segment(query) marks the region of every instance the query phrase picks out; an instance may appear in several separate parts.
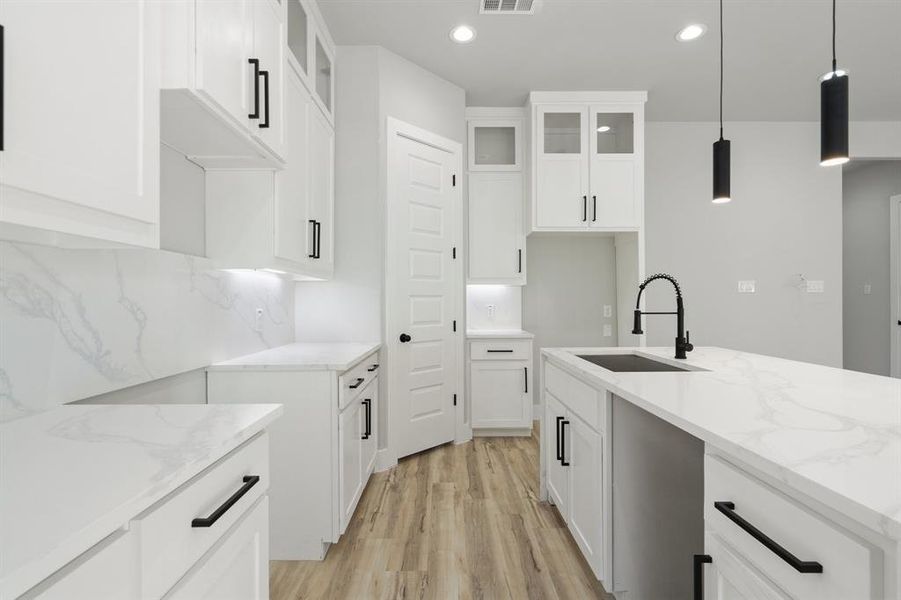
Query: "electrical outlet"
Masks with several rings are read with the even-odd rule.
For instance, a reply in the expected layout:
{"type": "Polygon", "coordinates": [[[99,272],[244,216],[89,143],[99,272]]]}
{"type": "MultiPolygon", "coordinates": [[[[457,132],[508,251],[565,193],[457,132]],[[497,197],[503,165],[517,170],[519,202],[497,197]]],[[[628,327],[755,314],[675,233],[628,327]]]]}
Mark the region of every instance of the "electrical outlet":
{"type": "Polygon", "coordinates": [[[866,295],[870,295],[872,291],[872,287],[870,283],[865,283],[863,289],[863,293],[866,295]]]}
{"type": "Polygon", "coordinates": [[[612,317],[612,305],[604,305],[603,308],[603,317],[608,318],[612,317]]]}
{"type": "Polygon", "coordinates": [[[612,335],[612,326],[609,324],[604,324],[603,327],[603,336],[606,337],[611,337],[612,335]]]}
{"type": "Polygon", "coordinates": [[[488,317],[490,321],[494,321],[496,313],[496,305],[492,304],[488,304],[487,307],[488,317]]]}
{"type": "Polygon", "coordinates": [[[756,280],[738,280],[738,293],[756,293],[756,280]]]}
{"type": "Polygon", "coordinates": [[[263,328],[263,320],[264,312],[263,308],[257,308],[255,311],[255,322],[254,329],[258,332],[262,332],[263,328]]]}
{"type": "Polygon", "coordinates": [[[824,293],[825,289],[824,288],[825,285],[823,280],[807,280],[806,291],[809,293],[824,293]]]}

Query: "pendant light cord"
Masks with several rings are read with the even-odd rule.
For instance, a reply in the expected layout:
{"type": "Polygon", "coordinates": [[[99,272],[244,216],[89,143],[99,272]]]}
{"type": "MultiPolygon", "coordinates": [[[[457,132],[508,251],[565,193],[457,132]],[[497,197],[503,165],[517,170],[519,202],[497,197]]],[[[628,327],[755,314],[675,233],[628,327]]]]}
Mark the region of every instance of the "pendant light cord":
{"type": "Polygon", "coordinates": [[[723,140],[723,81],[724,71],[723,67],[724,59],[723,47],[724,43],[723,28],[723,0],[720,0],[720,80],[719,110],[720,132],[720,140],[723,140]]]}
{"type": "Polygon", "coordinates": [[[837,68],[836,53],[836,0],[833,0],[832,5],[832,71],[834,74],[837,68]]]}

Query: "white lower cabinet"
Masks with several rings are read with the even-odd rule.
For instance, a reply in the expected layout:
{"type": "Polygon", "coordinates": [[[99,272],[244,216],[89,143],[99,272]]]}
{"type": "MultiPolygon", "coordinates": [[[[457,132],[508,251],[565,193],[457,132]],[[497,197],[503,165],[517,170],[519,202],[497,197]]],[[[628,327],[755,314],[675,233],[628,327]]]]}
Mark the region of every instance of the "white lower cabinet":
{"type": "Polygon", "coordinates": [[[765,576],[744,560],[725,544],[714,534],[707,533],[705,537],[705,551],[707,555],[695,563],[695,590],[706,600],[788,600],[789,597],[771,583],[765,576]]]}
{"type": "Polygon", "coordinates": [[[489,340],[472,340],[469,344],[469,371],[472,427],[477,430],[530,430],[532,422],[532,396],[531,391],[532,343],[530,339],[498,339],[489,340]]]}
{"type": "Polygon", "coordinates": [[[375,466],[378,434],[378,351],[366,356],[345,371],[323,370],[283,370],[243,367],[237,369],[210,367],[207,374],[208,400],[211,404],[281,403],[284,415],[270,426],[272,486],[269,493],[272,528],[269,547],[271,560],[322,560],[331,544],[337,542],[349,523],[375,466]]]}
{"type": "Polygon", "coordinates": [[[603,527],[604,506],[602,489],[603,481],[603,437],[601,433],[593,429],[575,413],[549,392],[545,391],[546,418],[543,430],[550,440],[546,445],[547,487],[552,501],[557,507],[584,556],[598,579],[602,579],[604,546],[603,527]]]}
{"type": "Polygon", "coordinates": [[[268,598],[269,529],[268,492],[270,486],[269,465],[269,435],[263,432],[237,448],[141,514],[133,517],[122,530],[114,533],[22,596],[22,600],[150,600],[162,598],[188,600],[263,600],[268,598]]]}

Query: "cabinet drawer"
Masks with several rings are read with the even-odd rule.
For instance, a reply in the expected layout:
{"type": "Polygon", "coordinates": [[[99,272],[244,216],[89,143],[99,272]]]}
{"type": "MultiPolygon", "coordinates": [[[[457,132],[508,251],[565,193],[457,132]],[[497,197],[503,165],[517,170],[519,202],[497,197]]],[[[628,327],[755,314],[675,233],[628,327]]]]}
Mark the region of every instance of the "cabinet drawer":
{"type": "Polygon", "coordinates": [[[268,435],[262,434],[227,456],[183,486],[161,504],[136,519],[133,524],[139,532],[141,552],[142,597],[159,598],[180,579],[269,488],[268,435]],[[194,520],[218,515],[219,519],[207,526],[195,526],[194,520]],[[223,512],[219,511],[235,494],[244,489],[248,490],[223,512]],[[259,481],[251,486],[252,480],[244,481],[248,476],[259,476],[259,481]]]}
{"type": "Polygon", "coordinates": [[[823,600],[870,599],[881,597],[882,553],[859,538],[761,481],[714,456],[705,455],[705,527],[735,549],[741,557],[793,597],[823,600]],[[715,502],[733,503],[722,508],[737,515],[777,545],[801,561],[816,562],[822,565],[822,573],[800,572],[716,507],[715,502]]]}
{"type": "Polygon", "coordinates": [[[342,409],[348,405],[353,399],[357,397],[368,384],[378,376],[378,353],[376,352],[367,356],[359,363],[347,371],[339,375],[339,408],[342,409]]]}
{"type": "Polygon", "coordinates": [[[519,340],[500,339],[487,341],[489,340],[474,341],[470,342],[470,354],[471,360],[530,360],[532,352],[531,350],[532,346],[531,340],[519,340]]]}
{"type": "Polygon", "coordinates": [[[590,427],[603,433],[605,429],[603,405],[601,401],[604,393],[595,389],[547,361],[545,369],[545,377],[544,386],[548,391],[559,399],[571,410],[586,422],[590,427]]]}

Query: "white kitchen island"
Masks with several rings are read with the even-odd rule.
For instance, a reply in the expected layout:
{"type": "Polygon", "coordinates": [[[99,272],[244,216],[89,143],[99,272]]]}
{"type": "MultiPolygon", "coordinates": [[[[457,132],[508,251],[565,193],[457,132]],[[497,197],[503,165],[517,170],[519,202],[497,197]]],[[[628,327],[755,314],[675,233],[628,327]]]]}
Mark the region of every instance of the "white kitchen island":
{"type": "Polygon", "coordinates": [[[579,348],[542,350],[544,421],[542,425],[541,496],[556,504],[592,568],[607,589],[624,598],[651,597],[667,588],[672,597],[690,597],[696,586],[704,588],[705,598],[823,598],[850,599],[901,598],[901,380],[718,348],[696,348],[685,361],[674,360],[672,348],[579,348]],[[633,353],[690,370],[662,372],[612,372],[577,356],[633,353]],[[662,563],[637,564],[636,556],[666,558],[662,563]],[[686,556],[666,554],[679,548],[686,556]]]}

